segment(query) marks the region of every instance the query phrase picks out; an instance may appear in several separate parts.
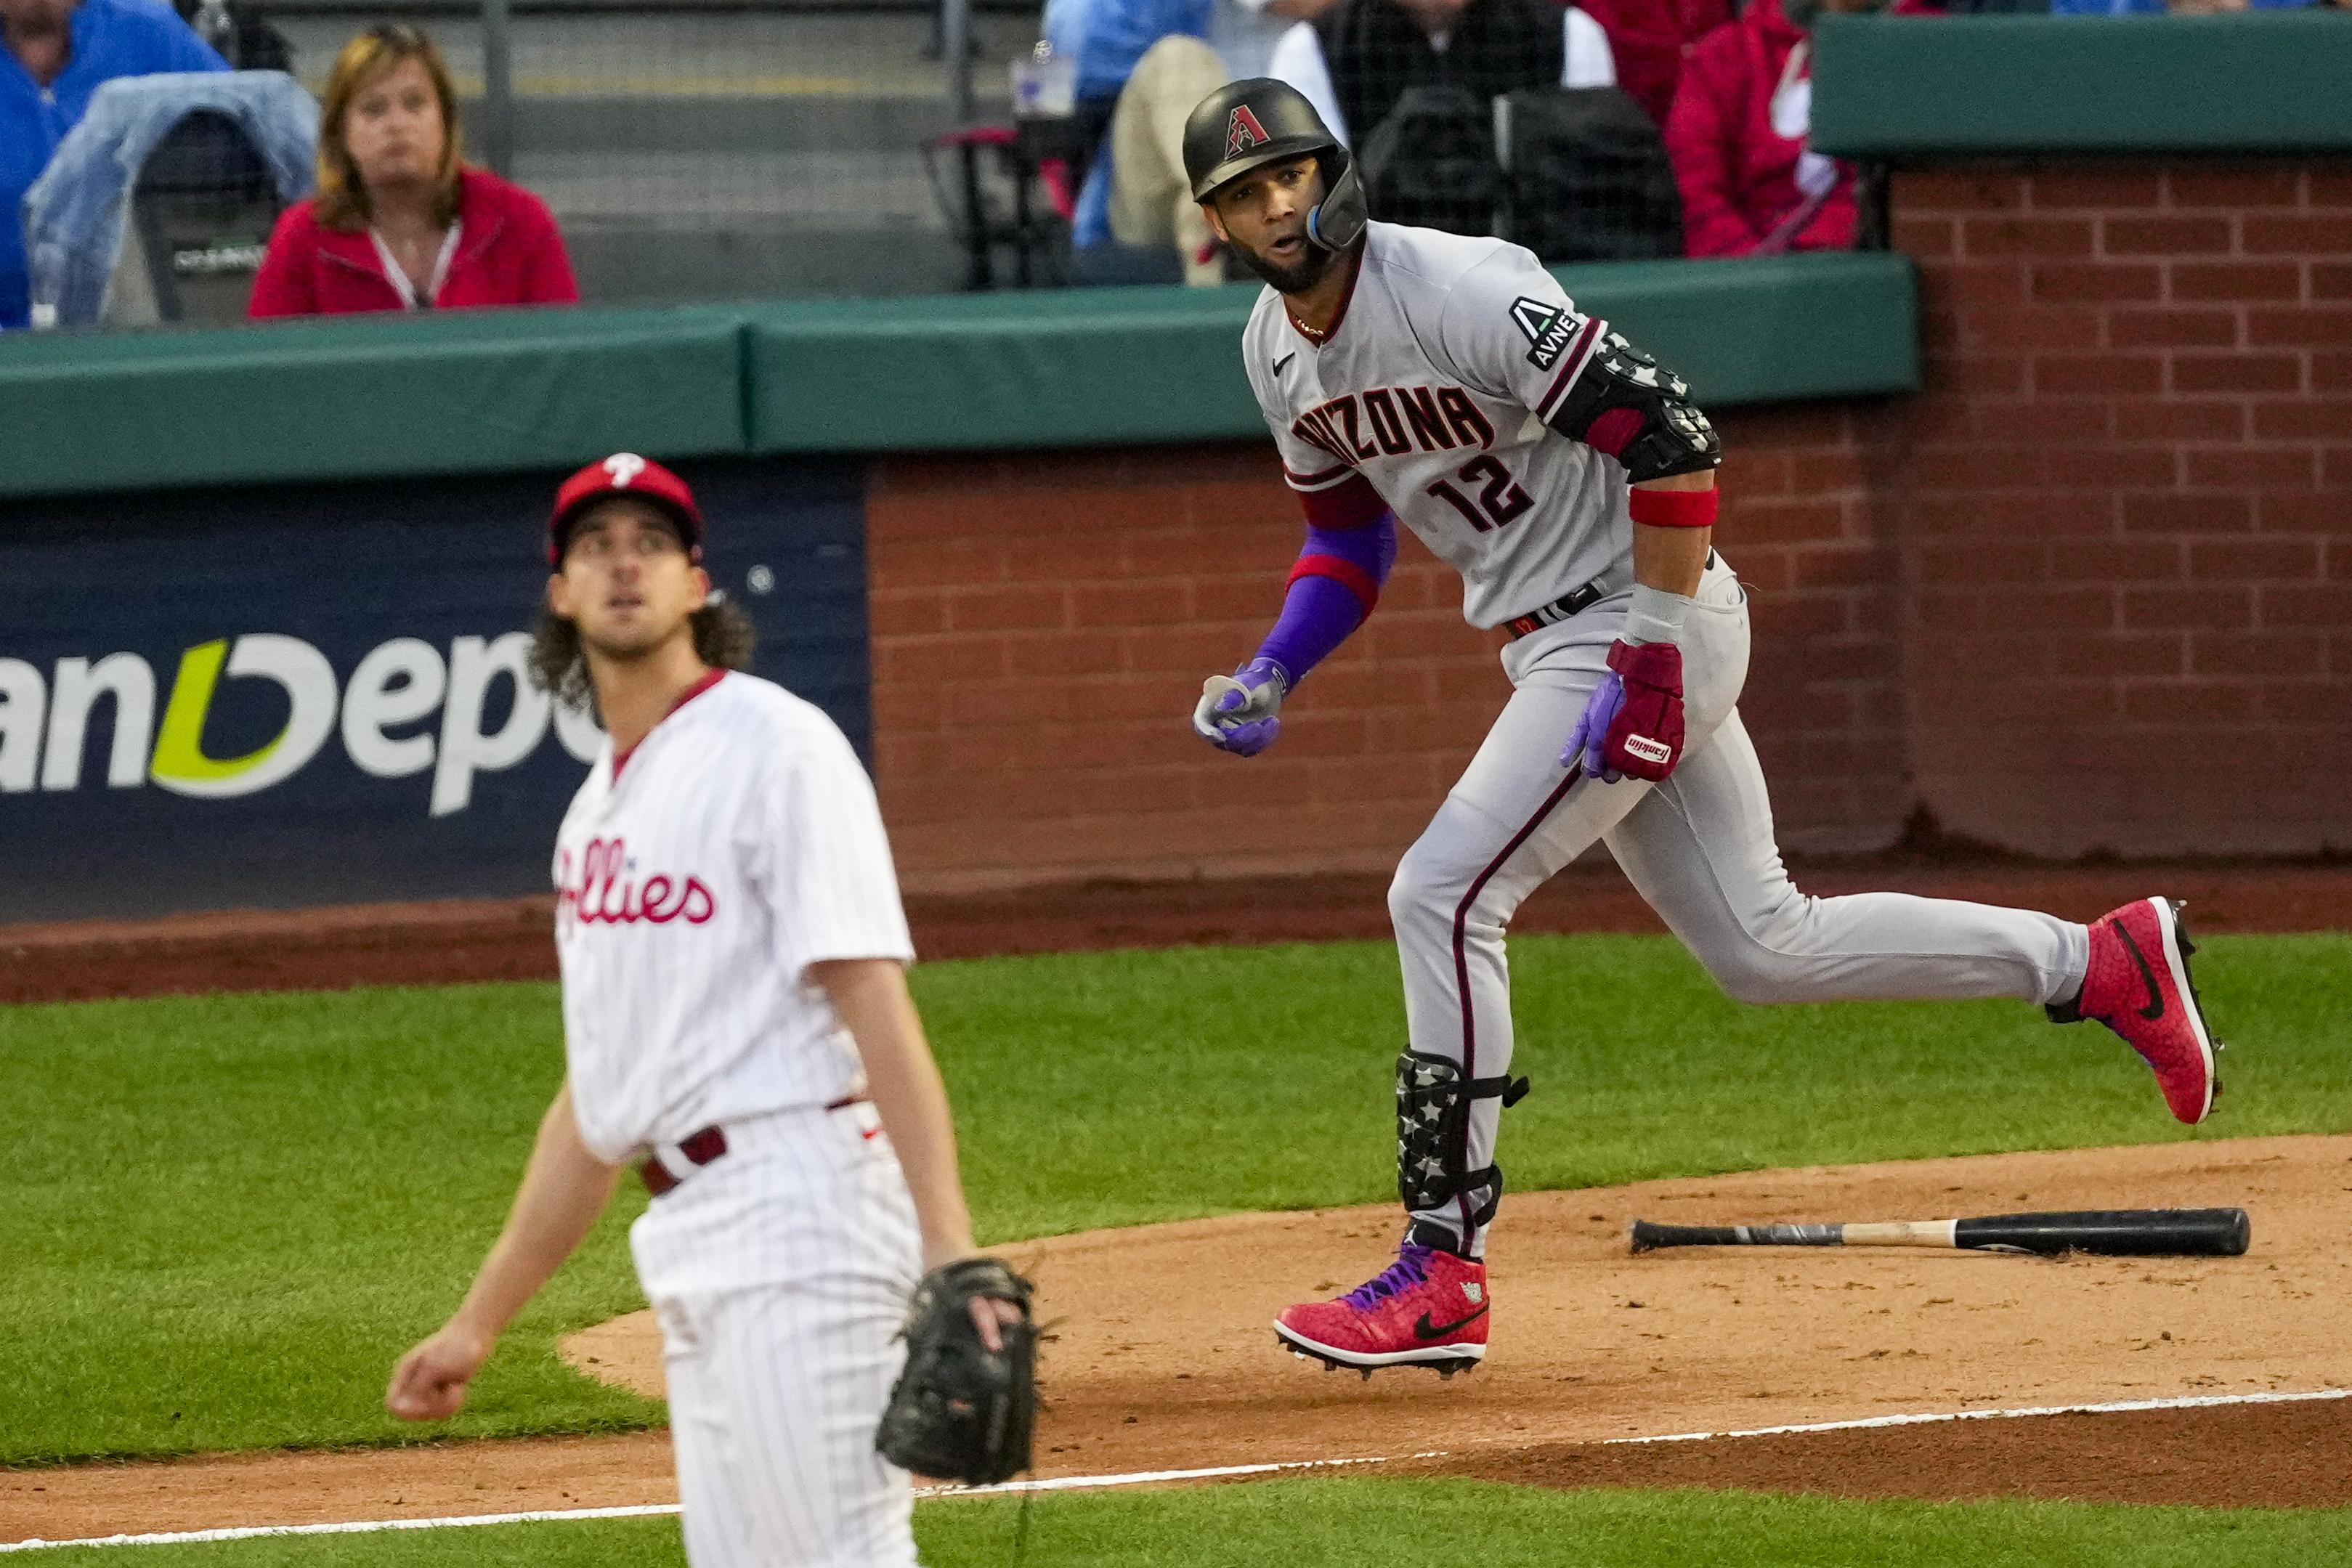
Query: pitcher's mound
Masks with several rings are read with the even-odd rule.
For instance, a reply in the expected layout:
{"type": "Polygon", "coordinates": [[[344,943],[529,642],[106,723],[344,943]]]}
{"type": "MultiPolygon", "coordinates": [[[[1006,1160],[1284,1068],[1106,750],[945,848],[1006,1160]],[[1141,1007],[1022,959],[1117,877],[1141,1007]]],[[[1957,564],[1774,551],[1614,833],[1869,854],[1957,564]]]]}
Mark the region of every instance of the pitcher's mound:
{"type": "MultiPolygon", "coordinates": [[[[2223,1141],[1804,1169],[1509,1197],[1490,1248],[1494,1339],[1484,1367],[1446,1383],[1421,1369],[1331,1375],[1279,1351],[1269,1323],[1282,1306],[1349,1290],[1386,1265],[1400,1225],[1393,1207],[1238,1217],[1056,1238],[1001,1249],[1039,1284],[1042,1320],[1056,1324],[1042,1362],[1047,1405],[1037,1444],[1039,1475],[1103,1474],[1274,1461],[1484,1450],[1932,1412],[2352,1386],[2352,1260],[2344,1248],[2345,1194],[2352,1189],[2352,1136],[2223,1141]],[[2040,1209],[2231,1206],[2252,1211],[2253,1249],[2242,1259],[2063,1259],[1903,1249],[1709,1249],[1628,1256],[1625,1228],[1635,1216],[1682,1223],[1929,1218],[2040,1209]]],[[[563,1354],[584,1372],[650,1395],[661,1393],[658,1330],[642,1312],[571,1336],[563,1354]]]]}

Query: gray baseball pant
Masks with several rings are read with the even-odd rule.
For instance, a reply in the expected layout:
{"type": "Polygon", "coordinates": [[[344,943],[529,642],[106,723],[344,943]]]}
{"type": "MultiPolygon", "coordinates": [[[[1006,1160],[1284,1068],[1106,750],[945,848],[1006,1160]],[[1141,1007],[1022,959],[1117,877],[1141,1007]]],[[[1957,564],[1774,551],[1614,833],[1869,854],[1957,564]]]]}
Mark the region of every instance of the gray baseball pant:
{"type": "MultiPolygon", "coordinates": [[[[1647,902],[1731,997],[1746,1002],[2008,998],[2050,1004],[2078,990],[2088,961],[2086,928],[2043,914],[1895,894],[1810,898],[1790,883],[1776,843],[1765,778],[1736,708],[1750,656],[1746,592],[1719,556],[1703,580],[1684,637],[1686,747],[1675,773],[1662,784],[1571,778],[1559,756],[1600,678],[1622,623],[1628,595],[1608,597],[1567,621],[1514,641],[1502,655],[1516,691],[1461,779],[1398,868],[1390,894],[1413,1051],[1458,1061],[1466,1079],[1506,1075],[1515,1045],[1504,933],[1523,898],[1600,839],[1647,902]]],[[[1485,1227],[1473,1223],[1483,1188],[1413,1217],[1416,1235],[1435,1228],[1473,1257],[1483,1255],[1485,1227]]],[[[1494,1161],[1501,1103],[1490,1097],[1473,1100],[1462,1170],[1479,1171],[1494,1161]]]]}

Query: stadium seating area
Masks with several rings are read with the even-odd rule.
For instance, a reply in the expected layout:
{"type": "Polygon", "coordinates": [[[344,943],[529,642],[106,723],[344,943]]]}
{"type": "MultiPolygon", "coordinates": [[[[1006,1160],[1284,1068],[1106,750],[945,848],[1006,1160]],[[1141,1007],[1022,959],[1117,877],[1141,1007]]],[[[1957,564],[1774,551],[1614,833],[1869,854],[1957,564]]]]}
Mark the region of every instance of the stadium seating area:
{"type": "MultiPolygon", "coordinates": [[[[1864,172],[1811,149],[1811,26],[1823,12],[2145,11],[2155,0],[1069,0],[969,17],[969,58],[940,58],[941,16],[925,8],[847,14],[797,5],[671,14],[657,0],[522,13],[498,31],[476,16],[435,17],[429,71],[382,40],[425,37],[348,0],[0,0],[0,198],[22,218],[0,237],[0,327],[122,327],[358,308],[932,293],[964,288],[1118,282],[1223,283],[1229,273],[1191,211],[1167,132],[1206,89],[1244,75],[1278,76],[1312,99],[1365,170],[1375,217],[1506,235],[1554,262],[1786,253],[1879,244],[1864,172]],[[439,95],[436,134],[475,173],[446,167],[404,216],[395,171],[380,222],[344,132],[406,70],[439,95]],[[276,277],[256,294],[275,225],[286,256],[309,246],[322,285],[276,277]],[[321,172],[359,193],[307,217],[321,172]]],[[[2241,9],[2264,0],[2176,0],[2173,10],[2241,9]]]]}

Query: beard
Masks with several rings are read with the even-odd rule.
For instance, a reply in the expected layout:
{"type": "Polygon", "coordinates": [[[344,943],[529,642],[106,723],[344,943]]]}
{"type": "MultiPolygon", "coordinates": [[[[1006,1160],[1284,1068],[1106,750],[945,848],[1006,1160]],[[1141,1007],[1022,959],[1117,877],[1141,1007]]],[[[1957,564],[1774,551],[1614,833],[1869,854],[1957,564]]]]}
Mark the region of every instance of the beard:
{"type": "Polygon", "coordinates": [[[1307,291],[1322,280],[1339,256],[1318,246],[1308,241],[1303,259],[1288,267],[1272,261],[1241,245],[1228,241],[1227,248],[1246,268],[1282,295],[1297,295],[1307,291]]]}

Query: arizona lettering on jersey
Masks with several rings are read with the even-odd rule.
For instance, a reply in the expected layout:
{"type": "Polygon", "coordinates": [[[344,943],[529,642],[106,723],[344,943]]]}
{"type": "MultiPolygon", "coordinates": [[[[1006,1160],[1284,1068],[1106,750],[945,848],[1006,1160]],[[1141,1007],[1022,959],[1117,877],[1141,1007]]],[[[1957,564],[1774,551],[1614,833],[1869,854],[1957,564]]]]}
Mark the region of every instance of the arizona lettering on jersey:
{"type": "Polygon", "coordinates": [[[1360,394],[1345,393],[1301,414],[1292,427],[1293,433],[1350,465],[1361,459],[1412,451],[1451,451],[1458,447],[1490,448],[1496,438],[1495,427],[1465,391],[1457,386],[1378,388],[1360,394]]]}
{"type": "Polygon", "coordinates": [[[889,852],[872,785],[843,735],[818,708],[757,677],[729,673],[690,695],[647,735],[616,771],[609,740],[565,816],[552,862],[568,1066],[583,1138],[600,1157],[618,1163],[644,1146],[677,1143],[711,1123],[735,1124],[843,1098],[859,1080],[856,1051],[822,990],[803,981],[808,965],[831,958],[913,957],[889,852]]]}
{"type": "Polygon", "coordinates": [[[1246,370],[1294,488],[1311,498],[1309,507],[1383,505],[1465,580],[1465,617],[1490,628],[1598,580],[1612,591],[1631,584],[1631,532],[1624,471],[1613,461],[1546,426],[1607,329],[1604,321],[1580,314],[1530,251],[1501,242],[1375,222],[1369,225],[1357,281],[1333,330],[1319,347],[1297,330],[1276,291],[1265,289],[1244,336],[1246,370]]]}

